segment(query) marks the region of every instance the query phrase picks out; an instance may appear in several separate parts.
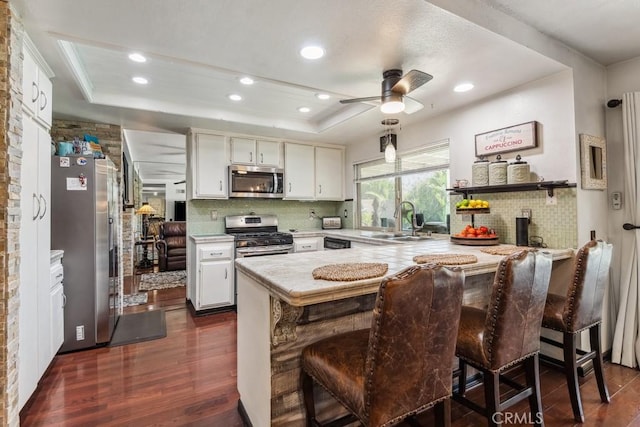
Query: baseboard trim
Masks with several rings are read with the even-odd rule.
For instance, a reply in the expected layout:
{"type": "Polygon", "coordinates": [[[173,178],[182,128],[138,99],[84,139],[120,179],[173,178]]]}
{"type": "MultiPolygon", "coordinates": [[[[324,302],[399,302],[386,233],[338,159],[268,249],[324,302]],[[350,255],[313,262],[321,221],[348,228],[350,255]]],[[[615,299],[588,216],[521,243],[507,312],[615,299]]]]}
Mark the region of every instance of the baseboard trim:
{"type": "Polygon", "coordinates": [[[243,422],[243,426],[246,427],[253,427],[253,425],[242,403],[241,399],[238,399],[238,401],[237,410],[243,422]]]}

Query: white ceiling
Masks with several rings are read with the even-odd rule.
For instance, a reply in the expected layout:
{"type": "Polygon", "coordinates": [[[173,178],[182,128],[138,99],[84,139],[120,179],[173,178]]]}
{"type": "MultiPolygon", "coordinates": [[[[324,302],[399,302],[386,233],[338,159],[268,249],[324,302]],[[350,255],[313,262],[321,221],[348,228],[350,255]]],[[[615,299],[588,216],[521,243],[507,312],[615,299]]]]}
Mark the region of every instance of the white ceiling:
{"type": "MultiPolygon", "coordinates": [[[[118,124],[127,130],[125,137],[137,166],[157,162],[168,180],[176,179],[167,165],[178,162],[176,144],[183,147],[186,129],[194,127],[311,141],[343,143],[381,134],[383,114],[371,104],[341,105],[339,99],[379,95],[383,70],[391,68],[418,69],[434,75],[432,80],[409,95],[426,106],[414,114],[398,114],[402,126],[431,117],[565,69],[564,65],[423,0],[280,0],[274,1],[238,0],[192,0],[178,3],[168,0],[82,0],[11,0],[32,39],[54,72],[54,117],[88,120],[118,124]],[[314,62],[301,58],[297,51],[307,43],[323,44],[327,56],[314,62]],[[473,81],[476,89],[462,94],[451,92],[454,85],[462,81],[473,81]],[[131,51],[143,53],[150,59],[142,65],[126,59],[131,51]],[[150,84],[141,87],[130,81],[134,75],[145,75],[150,84]],[[253,86],[242,86],[237,79],[248,74],[257,81],[253,86]],[[320,91],[333,95],[329,101],[319,101],[314,95],[320,91]],[[232,103],[226,95],[239,92],[245,100],[232,103]],[[299,106],[311,107],[311,113],[298,113],[299,106]],[[505,57],[510,58],[509,67],[501,66],[505,57]]],[[[640,56],[640,2],[636,0],[603,1],[599,0],[477,0],[485,13],[503,12],[559,40],[604,65],[640,56]]]]}

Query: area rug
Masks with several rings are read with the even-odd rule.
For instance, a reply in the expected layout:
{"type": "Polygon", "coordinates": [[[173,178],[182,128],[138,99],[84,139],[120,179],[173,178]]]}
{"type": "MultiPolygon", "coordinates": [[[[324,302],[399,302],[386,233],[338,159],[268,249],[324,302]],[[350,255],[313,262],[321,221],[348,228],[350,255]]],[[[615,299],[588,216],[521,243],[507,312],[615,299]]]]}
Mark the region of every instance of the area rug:
{"type": "Polygon", "coordinates": [[[176,271],[172,271],[153,273],[146,273],[141,275],[140,282],[138,289],[142,291],[166,289],[184,286],[186,285],[186,270],[180,270],[176,271]]]}
{"type": "Polygon", "coordinates": [[[122,315],[119,318],[109,346],[112,347],[152,340],[166,337],[166,323],[164,310],[154,310],[122,315]]]}
{"type": "Polygon", "coordinates": [[[148,300],[148,296],[147,293],[138,293],[134,294],[127,294],[123,295],[123,307],[135,306],[136,305],[146,304],[148,300]]]}

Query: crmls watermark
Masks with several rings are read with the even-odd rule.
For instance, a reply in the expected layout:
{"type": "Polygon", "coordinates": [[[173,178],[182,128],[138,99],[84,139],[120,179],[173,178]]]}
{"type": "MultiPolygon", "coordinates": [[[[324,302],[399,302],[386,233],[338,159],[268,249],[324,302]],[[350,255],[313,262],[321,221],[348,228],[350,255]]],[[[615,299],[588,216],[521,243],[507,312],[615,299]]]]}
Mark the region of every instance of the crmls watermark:
{"type": "Polygon", "coordinates": [[[543,412],[531,413],[523,413],[501,412],[497,412],[492,415],[491,419],[494,423],[511,424],[543,424],[543,412]]]}

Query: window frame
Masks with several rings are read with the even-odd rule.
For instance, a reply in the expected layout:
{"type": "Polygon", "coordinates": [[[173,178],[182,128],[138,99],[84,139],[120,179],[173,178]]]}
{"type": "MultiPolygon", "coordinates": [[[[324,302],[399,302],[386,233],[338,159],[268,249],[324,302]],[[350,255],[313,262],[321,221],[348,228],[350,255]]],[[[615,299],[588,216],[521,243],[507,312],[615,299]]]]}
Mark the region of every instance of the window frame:
{"type": "Polygon", "coordinates": [[[381,174],[364,178],[361,177],[361,168],[366,165],[373,166],[377,164],[384,163],[384,157],[380,157],[364,161],[355,162],[353,171],[355,191],[355,215],[354,219],[358,229],[368,231],[386,231],[392,228],[397,231],[397,224],[393,227],[371,226],[362,226],[362,212],[361,183],[386,178],[394,178],[394,212],[403,200],[402,195],[402,177],[418,173],[435,172],[442,170],[448,170],[450,173],[450,139],[446,138],[431,143],[425,146],[397,154],[392,173],[381,174]],[[443,148],[445,145],[448,151],[448,158],[446,163],[426,167],[404,170],[402,170],[402,160],[407,159],[415,155],[432,153],[443,148]]]}

